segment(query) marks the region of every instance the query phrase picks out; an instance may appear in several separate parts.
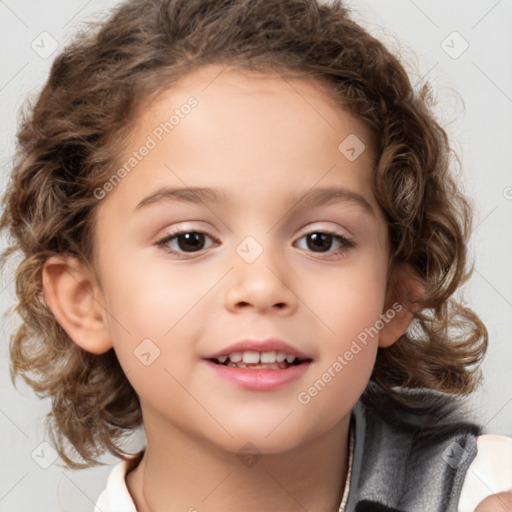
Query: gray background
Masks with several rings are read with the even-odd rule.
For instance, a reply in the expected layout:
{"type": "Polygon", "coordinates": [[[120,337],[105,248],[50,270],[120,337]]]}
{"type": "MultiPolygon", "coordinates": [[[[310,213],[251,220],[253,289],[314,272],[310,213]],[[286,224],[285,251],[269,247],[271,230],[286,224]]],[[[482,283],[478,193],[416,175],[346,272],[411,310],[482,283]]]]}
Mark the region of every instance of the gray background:
{"type": "MultiPolygon", "coordinates": [[[[462,291],[464,299],[473,306],[489,328],[490,348],[483,366],[484,383],[471,398],[478,418],[489,432],[512,436],[512,274],[510,270],[512,245],[512,0],[402,0],[374,1],[352,0],[346,3],[353,8],[354,17],[399,54],[407,67],[414,83],[426,77],[431,81],[438,101],[438,114],[463,162],[465,191],[475,202],[475,218],[471,246],[471,257],[475,264],[474,276],[462,291]]],[[[115,459],[104,457],[109,465],[82,471],[70,471],[59,466],[59,460],[53,461],[52,448],[46,444],[43,420],[50,407],[48,401],[38,399],[21,381],[17,390],[11,384],[8,371],[8,336],[16,323],[15,319],[3,318],[1,323],[0,364],[0,512],[42,511],[91,511],[115,459]]],[[[52,61],[61,47],[83,22],[103,18],[107,10],[119,2],[111,0],[0,0],[0,132],[1,185],[3,189],[10,169],[19,109],[27,94],[35,95],[46,78],[52,61]],[[59,45],[54,54],[52,45],[59,45]]],[[[0,288],[0,308],[3,313],[14,302],[13,267],[6,269],[0,288]]],[[[140,435],[132,440],[131,448],[139,447],[142,441],[140,435]]]]}

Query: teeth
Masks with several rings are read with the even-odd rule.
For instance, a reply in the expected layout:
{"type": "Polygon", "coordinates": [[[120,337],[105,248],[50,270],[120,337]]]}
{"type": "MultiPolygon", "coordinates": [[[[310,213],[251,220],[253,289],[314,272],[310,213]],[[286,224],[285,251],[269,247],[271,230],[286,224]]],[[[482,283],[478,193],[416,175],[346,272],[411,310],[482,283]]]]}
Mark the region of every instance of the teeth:
{"type": "Polygon", "coordinates": [[[261,353],[260,359],[261,363],[275,363],[276,361],[276,352],[274,351],[270,352],[267,352],[261,353]]]}
{"type": "Polygon", "coordinates": [[[259,352],[255,352],[247,351],[243,353],[242,359],[244,363],[259,363],[260,359],[260,356],[259,352]]]}
{"type": "Polygon", "coordinates": [[[229,357],[230,361],[234,363],[239,362],[242,360],[242,353],[238,352],[237,352],[229,355],[229,357]]]}
{"type": "Polygon", "coordinates": [[[287,354],[283,352],[269,351],[269,352],[243,351],[245,352],[235,352],[228,355],[223,355],[218,357],[217,360],[220,364],[225,364],[229,366],[237,366],[237,363],[246,364],[271,364],[287,362],[289,364],[293,363],[297,358],[293,355],[287,354]]]}

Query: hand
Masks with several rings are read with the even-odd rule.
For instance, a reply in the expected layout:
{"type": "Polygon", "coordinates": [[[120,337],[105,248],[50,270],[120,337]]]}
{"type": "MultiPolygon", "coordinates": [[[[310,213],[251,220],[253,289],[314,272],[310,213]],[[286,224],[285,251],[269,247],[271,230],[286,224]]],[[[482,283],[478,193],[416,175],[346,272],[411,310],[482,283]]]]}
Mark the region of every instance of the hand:
{"type": "Polygon", "coordinates": [[[477,507],[474,512],[512,512],[512,490],[507,492],[503,492],[496,494],[491,495],[484,499],[477,507]]]}

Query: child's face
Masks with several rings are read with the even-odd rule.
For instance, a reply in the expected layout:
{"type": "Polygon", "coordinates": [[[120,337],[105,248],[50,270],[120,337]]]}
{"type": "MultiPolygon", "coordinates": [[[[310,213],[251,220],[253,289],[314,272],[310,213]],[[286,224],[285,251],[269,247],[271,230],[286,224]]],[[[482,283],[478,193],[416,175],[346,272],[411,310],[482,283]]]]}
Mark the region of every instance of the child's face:
{"type": "Polygon", "coordinates": [[[387,309],[388,243],[386,222],[373,196],[370,177],[374,164],[369,134],[361,122],[334,107],[319,86],[306,81],[243,75],[213,67],[191,75],[150,105],[133,124],[133,136],[122,164],[137,152],[137,165],[99,202],[96,261],[112,343],[125,373],[140,397],[148,439],[159,432],[182,432],[236,451],[249,440],[263,452],[286,451],[347,425],[348,414],[366,386],[372,372],[379,339],[367,336],[366,346],[356,337],[373,326],[387,309]],[[290,381],[272,380],[260,389],[254,376],[244,386],[235,375],[259,370],[222,369],[205,358],[241,340],[279,338],[309,358],[290,381]],[[208,187],[224,194],[219,202],[173,200],[168,194],[140,204],[161,189],[208,187]],[[313,205],[298,203],[297,199],[320,188],[345,189],[338,199],[313,205]],[[367,147],[354,161],[350,143],[342,154],[338,145],[354,133],[367,147]],[[171,240],[164,247],[156,244],[175,229],[193,233],[171,240]],[[166,133],[156,128],[175,114],[173,130],[166,133]],[[321,233],[333,232],[349,241],[348,247],[321,233]],[[191,108],[181,108],[192,95],[198,103],[191,108]],[[225,378],[228,371],[236,380],[225,378]]]}

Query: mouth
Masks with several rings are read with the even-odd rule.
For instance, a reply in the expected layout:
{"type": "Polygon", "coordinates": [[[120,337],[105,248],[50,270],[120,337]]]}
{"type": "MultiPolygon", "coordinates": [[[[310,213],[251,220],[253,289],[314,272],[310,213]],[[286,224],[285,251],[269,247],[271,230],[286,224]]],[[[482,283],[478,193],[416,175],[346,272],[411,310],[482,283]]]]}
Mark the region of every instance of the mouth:
{"type": "Polygon", "coordinates": [[[306,363],[311,362],[311,359],[305,358],[301,358],[293,354],[279,351],[268,351],[264,352],[252,351],[242,351],[238,352],[234,352],[206,359],[217,365],[243,369],[256,370],[283,370],[288,368],[306,363]]]}
{"type": "Polygon", "coordinates": [[[274,391],[289,385],[301,378],[307,373],[313,359],[307,354],[283,340],[274,337],[263,340],[253,339],[241,340],[203,358],[215,375],[243,389],[253,391],[274,391]]]}

